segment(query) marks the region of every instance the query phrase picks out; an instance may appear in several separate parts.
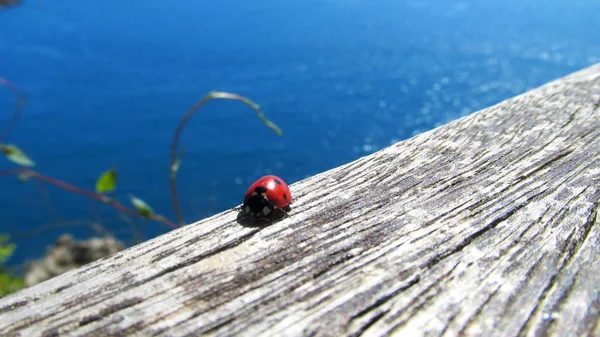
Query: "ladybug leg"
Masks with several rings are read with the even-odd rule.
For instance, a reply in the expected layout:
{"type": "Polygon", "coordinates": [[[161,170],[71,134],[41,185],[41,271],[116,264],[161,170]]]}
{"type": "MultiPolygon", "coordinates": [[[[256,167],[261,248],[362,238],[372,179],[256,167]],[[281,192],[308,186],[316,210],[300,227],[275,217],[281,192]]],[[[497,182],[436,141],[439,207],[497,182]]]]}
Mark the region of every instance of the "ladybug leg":
{"type": "Polygon", "coordinates": [[[291,210],[289,206],[287,206],[283,208],[276,208],[278,209],[283,213],[284,217],[292,217],[287,213],[291,210]]]}
{"type": "Polygon", "coordinates": [[[251,217],[251,214],[244,209],[246,207],[243,203],[242,205],[232,208],[232,210],[241,214],[241,218],[247,218],[251,217]]]}

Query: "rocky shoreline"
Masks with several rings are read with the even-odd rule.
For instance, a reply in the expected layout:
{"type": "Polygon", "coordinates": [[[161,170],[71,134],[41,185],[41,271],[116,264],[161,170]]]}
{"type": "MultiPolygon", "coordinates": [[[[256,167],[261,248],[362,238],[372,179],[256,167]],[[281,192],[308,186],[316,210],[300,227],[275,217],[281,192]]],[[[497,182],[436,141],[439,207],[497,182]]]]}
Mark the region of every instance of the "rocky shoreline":
{"type": "Polygon", "coordinates": [[[84,265],[122,250],[126,247],[123,242],[117,240],[113,237],[92,238],[79,241],[74,239],[72,235],[68,234],[62,234],[53,245],[49,247],[46,254],[43,258],[28,262],[25,267],[25,285],[28,287],[40,283],[70,270],[78,268],[84,265]]]}

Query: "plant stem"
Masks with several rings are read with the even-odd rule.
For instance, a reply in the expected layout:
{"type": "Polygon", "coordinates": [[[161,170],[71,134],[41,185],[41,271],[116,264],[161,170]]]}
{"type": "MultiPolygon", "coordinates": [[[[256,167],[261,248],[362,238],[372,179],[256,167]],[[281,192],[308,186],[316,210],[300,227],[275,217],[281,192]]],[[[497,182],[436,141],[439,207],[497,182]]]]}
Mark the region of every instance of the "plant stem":
{"type": "Polygon", "coordinates": [[[239,95],[225,92],[211,92],[189,109],[189,110],[180,122],[175,132],[172,142],[170,156],[170,184],[172,197],[176,215],[179,224],[184,226],[184,221],[182,216],[176,188],[176,173],[180,165],[175,165],[177,160],[176,156],[179,138],[184,127],[192,116],[196,112],[209,101],[215,99],[227,99],[239,101],[253,108],[264,124],[275,132],[280,136],[282,135],[282,130],[264,116],[265,115],[260,111],[259,106],[247,98],[239,95]]]}
{"type": "Polygon", "coordinates": [[[71,221],[59,221],[40,226],[32,230],[25,232],[21,232],[15,235],[14,238],[15,241],[20,241],[51,231],[66,227],[87,227],[99,234],[105,236],[115,236],[101,225],[101,224],[94,221],[86,220],[73,220],[71,221]]]}
{"type": "Polygon", "coordinates": [[[5,127],[0,133],[0,139],[4,138],[12,129],[18,120],[18,119],[25,104],[25,98],[23,94],[18,90],[16,86],[9,81],[5,79],[0,77],[0,85],[7,87],[8,89],[12,91],[16,98],[15,107],[11,116],[8,122],[5,127]]]}
{"type": "MultiPolygon", "coordinates": [[[[9,175],[18,175],[23,174],[30,178],[34,178],[38,180],[46,182],[68,191],[94,199],[110,206],[123,213],[142,218],[146,218],[136,210],[128,208],[115,200],[104,195],[82,189],[55,178],[38,173],[38,172],[22,168],[15,169],[12,169],[0,171],[0,176],[9,175]]],[[[178,227],[170,220],[158,214],[151,214],[148,219],[164,223],[173,230],[178,227]]]]}

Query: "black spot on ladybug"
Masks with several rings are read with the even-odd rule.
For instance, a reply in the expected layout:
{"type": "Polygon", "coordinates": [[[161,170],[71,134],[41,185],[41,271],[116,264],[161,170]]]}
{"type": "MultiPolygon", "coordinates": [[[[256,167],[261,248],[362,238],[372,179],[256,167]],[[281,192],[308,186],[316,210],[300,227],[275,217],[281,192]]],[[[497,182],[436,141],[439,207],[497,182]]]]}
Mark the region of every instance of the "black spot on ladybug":
{"type": "Polygon", "coordinates": [[[259,186],[255,188],[255,192],[258,194],[266,193],[267,191],[267,189],[266,188],[262,186],[259,186]]]}
{"type": "Polygon", "coordinates": [[[287,195],[285,192],[283,195],[283,199],[286,200],[287,200],[287,195]]]}
{"type": "Polygon", "coordinates": [[[279,185],[281,185],[282,184],[280,180],[276,179],[274,179],[274,182],[279,185]]]}

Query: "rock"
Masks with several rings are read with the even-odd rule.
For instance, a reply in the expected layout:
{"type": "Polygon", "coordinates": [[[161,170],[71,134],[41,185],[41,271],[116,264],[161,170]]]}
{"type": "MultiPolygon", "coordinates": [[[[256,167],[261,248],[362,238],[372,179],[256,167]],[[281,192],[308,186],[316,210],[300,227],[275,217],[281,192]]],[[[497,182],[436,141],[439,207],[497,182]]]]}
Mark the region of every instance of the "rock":
{"type": "Polygon", "coordinates": [[[61,274],[67,271],[78,268],[84,265],[122,250],[126,247],[124,244],[112,237],[93,238],[83,241],[77,241],[69,234],[64,234],[57,239],[53,246],[49,247],[47,253],[43,258],[32,261],[26,266],[25,277],[25,282],[26,286],[31,286],[61,274]]]}

